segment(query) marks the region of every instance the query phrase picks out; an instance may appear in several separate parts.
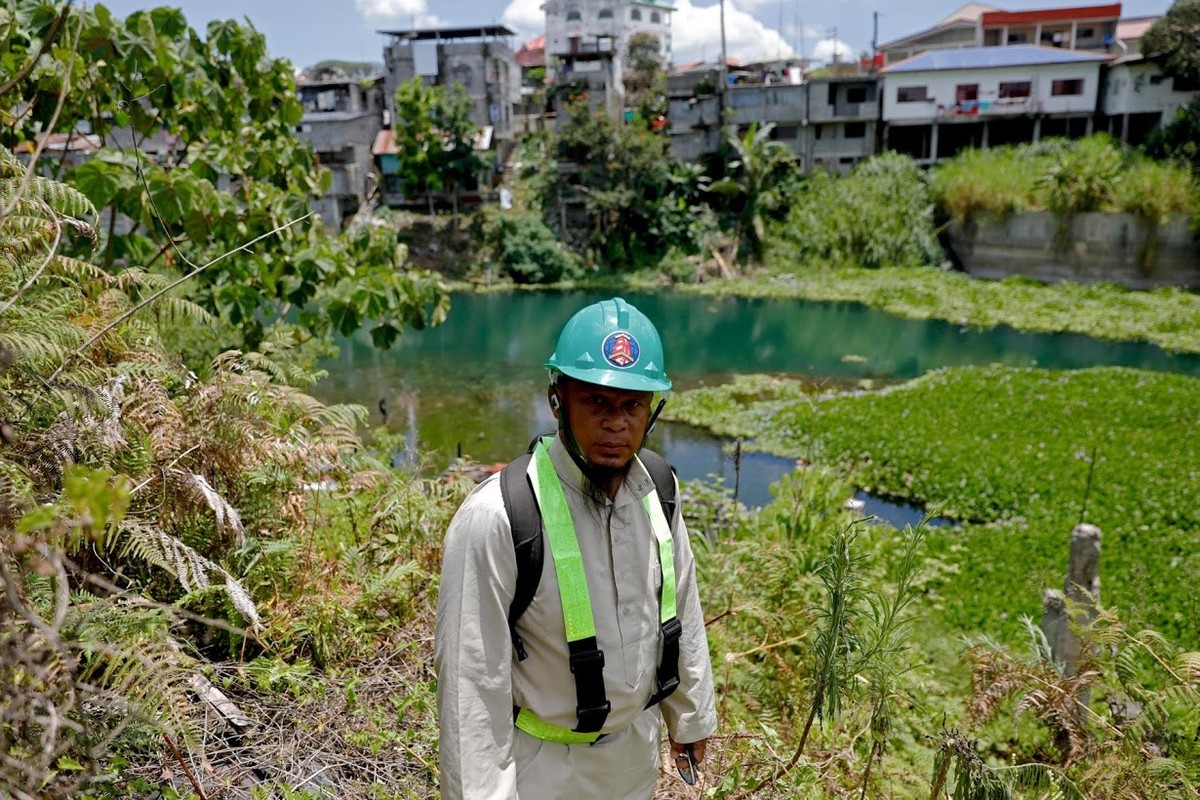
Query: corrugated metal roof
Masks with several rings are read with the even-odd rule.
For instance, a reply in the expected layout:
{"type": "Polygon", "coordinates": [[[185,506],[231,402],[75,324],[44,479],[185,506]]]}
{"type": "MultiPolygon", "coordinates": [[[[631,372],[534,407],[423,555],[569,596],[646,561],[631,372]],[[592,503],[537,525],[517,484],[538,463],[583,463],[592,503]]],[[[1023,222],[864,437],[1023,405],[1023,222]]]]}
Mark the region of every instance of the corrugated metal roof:
{"type": "Polygon", "coordinates": [[[1083,63],[1107,61],[1112,57],[1107,54],[1085,52],[1032,45],[1012,45],[1008,46],[981,47],[935,50],[925,52],[884,68],[883,73],[990,68],[1063,63],[1083,63]]]}

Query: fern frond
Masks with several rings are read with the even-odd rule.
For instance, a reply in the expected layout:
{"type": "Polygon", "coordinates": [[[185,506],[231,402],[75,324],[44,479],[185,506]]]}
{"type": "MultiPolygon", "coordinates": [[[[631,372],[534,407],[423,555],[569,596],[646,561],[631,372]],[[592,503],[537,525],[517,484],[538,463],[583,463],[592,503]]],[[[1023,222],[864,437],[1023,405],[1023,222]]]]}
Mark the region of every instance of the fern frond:
{"type": "Polygon", "coordinates": [[[209,508],[214,514],[218,531],[223,534],[232,533],[236,544],[240,547],[244,542],[244,529],[238,511],[223,498],[209,483],[203,476],[195,473],[176,470],[175,474],[182,478],[183,485],[191,490],[192,495],[209,508]]]}
{"type": "Polygon", "coordinates": [[[120,527],[118,535],[123,539],[122,550],[170,573],[179,581],[182,588],[188,593],[212,585],[211,576],[216,575],[220,580],[234,607],[256,632],[261,628],[261,621],[256,607],[249,595],[236,579],[223,568],[208,559],[180,540],[154,527],[126,518],[120,527]]]}
{"type": "Polygon", "coordinates": [[[1186,680],[1193,682],[1200,681],[1200,652],[1188,652],[1180,654],[1177,659],[1179,670],[1182,674],[1186,676],[1186,680]]]}
{"type": "Polygon", "coordinates": [[[104,285],[112,284],[113,277],[102,268],[89,262],[60,255],[55,258],[46,274],[70,281],[77,285],[94,282],[104,285]]]}
{"type": "Polygon", "coordinates": [[[162,296],[155,303],[155,308],[159,316],[160,321],[168,325],[179,325],[185,323],[204,326],[214,324],[215,319],[211,313],[195,302],[187,299],[167,296],[162,296]]]}
{"type": "MultiPolygon", "coordinates": [[[[34,174],[28,176],[25,192],[27,197],[45,204],[61,215],[81,222],[86,216],[96,219],[99,215],[93,204],[83,193],[60,181],[34,174]]],[[[0,197],[3,197],[6,191],[10,191],[14,194],[20,187],[21,180],[0,182],[0,197]]],[[[94,227],[89,238],[96,238],[94,227]]]]}

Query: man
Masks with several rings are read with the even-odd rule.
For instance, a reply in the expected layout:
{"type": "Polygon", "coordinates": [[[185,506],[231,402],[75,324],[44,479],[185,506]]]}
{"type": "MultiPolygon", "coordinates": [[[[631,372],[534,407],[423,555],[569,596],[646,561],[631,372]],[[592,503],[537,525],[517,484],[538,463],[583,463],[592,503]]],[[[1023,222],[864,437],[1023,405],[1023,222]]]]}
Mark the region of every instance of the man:
{"type": "MultiPolygon", "coordinates": [[[[683,774],[704,757],[706,741],[716,726],[711,668],[687,530],[677,509],[668,519],[653,477],[637,456],[671,386],[664,369],[661,340],[652,323],[634,307],[617,297],[583,308],[568,321],[549,360],[548,399],[558,425],[557,435],[540,440],[526,469],[541,521],[544,562],[532,601],[511,627],[509,614],[517,589],[519,566],[501,476],[484,482],[462,503],[446,534],[437,618],[435,663],[438,676],[441,787],[443,798],[522,798],[526,800],[650,798],[657,780],[660,727],[665,719],[673,758],[683,774]]],[[[677,486],[667,470],[667,494],[677,496],[677,486]]]]}

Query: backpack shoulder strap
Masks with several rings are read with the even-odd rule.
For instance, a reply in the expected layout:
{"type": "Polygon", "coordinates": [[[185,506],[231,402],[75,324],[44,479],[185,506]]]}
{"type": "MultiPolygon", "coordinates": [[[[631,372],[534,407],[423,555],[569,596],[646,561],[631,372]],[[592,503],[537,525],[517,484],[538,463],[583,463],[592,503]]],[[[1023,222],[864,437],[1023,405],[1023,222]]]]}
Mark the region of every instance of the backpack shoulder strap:
{"type": "Polygon", "coordinates": [[[501,470],[499,479],[503,501],[509,519],[517,567],[517,580],[513,599],[508,612],[508,623],[514,648],[519,660],[523,661],[528,656],[514,625],[531,603],[541,579],[544,556],[541,513],[528,478],[527,470],[531,456],[527,453],[515,459],[501,470]]]}
{"type": "Polygon", "coordinates": [[[652,451],[643,449],[638,455],[654,483],[666,518],[669,524],[674,524],[674,515],[677,505],[675,473],[673,467],[660,455],[652,451]]]}

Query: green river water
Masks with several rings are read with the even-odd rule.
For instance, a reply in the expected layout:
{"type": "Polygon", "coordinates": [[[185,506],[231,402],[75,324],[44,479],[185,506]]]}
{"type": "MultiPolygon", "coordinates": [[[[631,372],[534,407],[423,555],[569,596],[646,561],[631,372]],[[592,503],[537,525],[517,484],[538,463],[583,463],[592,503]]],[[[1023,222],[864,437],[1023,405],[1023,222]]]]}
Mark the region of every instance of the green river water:
{"type": "MultiPolygon", "coordinates": [[[[678,390],[721,382],[738,373],[769,373],[805,377],[837,387],[869,380],[879,383],[908,379],[938,367],[992,364],[1067,369],[1104,365],[1171,371],[1200,377],[1200,356],[1172,356],[1152,345],[1103,341],[1072,334],[1027,334],[1006,328],[978,330],[936,321],[902,319],[858,304],[706,297],[664,292],[623,294],[657,324],[664,342],[668,372],[678,390]]],[[[554,427],[545,398],[545,361],[563,324],[579,307],[611,295],[577,291],[456,294],[448,321],[436,329],[407,333],[389,352],[375,351],[365,334],[342,343],[340,357],[323,365],[330,374],[313,391],[322,401],[360,403],[371,410],[371,421],[404,433],[410,458],[419,448],[443,466],[459,452],[483,463],[505,461],[523,451],[531,436],[554,427]]],[[[683,426],[664,424],[654,433],[650,446],[666,455],[685,479],[721,474],[732,486],[733,465],[720,440],[683,426]]],[[[788,459],[756,456],[742,460],[739,497],[752,506],[769,500],[768,485],[793,466],[788,459]]],[[[919,518],[919,511],[872,506],[868,509],[900,523],[919,518]]]]}

